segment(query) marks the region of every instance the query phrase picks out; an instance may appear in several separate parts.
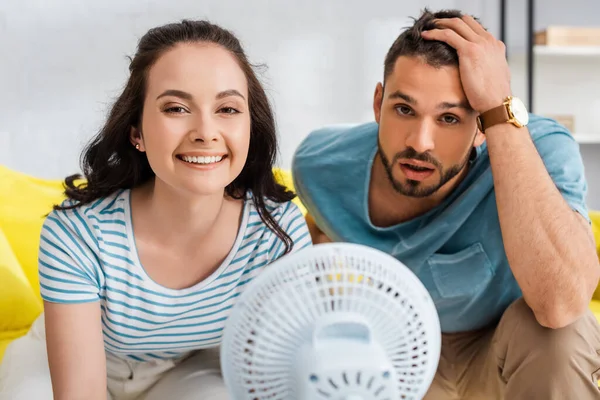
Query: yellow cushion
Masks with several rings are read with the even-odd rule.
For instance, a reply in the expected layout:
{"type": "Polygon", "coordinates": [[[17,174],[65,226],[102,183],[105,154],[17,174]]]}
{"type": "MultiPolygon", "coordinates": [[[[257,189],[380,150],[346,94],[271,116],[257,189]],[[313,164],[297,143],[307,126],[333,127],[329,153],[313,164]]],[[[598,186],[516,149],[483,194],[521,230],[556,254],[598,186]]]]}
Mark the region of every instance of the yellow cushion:
{"type": "MultiPolygon", "coordinates": [[[[282,169],[276,168],[273,170],[276,181],[290,190],[295,192],[291,171],[282,169]]],[[[293,201],[299,208],[303,215],[306,215],[307,210],[301,202],[298,196],[293,201]]]]}
{"type": "MultiPolygon", "coordinates": [[[[595,239],[596,245],[596,250],[600,259],[600,211],[590,211],[589,215],[592,222],[592,231],[595,239]]],[[[600,300],[600,284],[596,290],[593,297],[596,300],[600,300]]],[[[597,315],[600,317],[600,307],[597,315]]]]}
{"type": "Polygon", "coordinates": [[[45,216],[51,211],[53,205],[61,202],[63,198],[63,189],[61,181],[55,181],[39,179],[0,166],[0,227],[3,231],[24,273],[32,288],[38,293],[39,284],[37,262],[40,232],[45,216]]]}
{"type": "Polygon", "coordinates": [[[600,301],[596,300],[592,300],[589,307],[596,317],[596,319],[600,321],[600,301]]]}
{"type": "Polygon", "coordinates": [[[0,342],[5,344],[0,346],[0,359],[1,359],[8,340],[18,337],[24,334],[42,311],[42,303],[36,295],[15,256],[2,230],[0,230],[0,342]]]}
{"type": "Polygon", "coordinates": [[[599,256],[600,258],[600,211],[591,211],[589,214],[590,218],[592,222],[592,229],[593,233],[596,243],[596,248],[599,256]]]}

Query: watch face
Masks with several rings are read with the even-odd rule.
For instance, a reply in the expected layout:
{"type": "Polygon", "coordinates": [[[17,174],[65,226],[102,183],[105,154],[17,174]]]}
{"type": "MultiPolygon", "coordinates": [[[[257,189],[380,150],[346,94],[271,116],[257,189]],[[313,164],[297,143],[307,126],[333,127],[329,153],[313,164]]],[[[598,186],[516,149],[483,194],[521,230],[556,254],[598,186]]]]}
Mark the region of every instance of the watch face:
{"type": "Polygon", "coordinates": [[[527,110],[524,104],[519,98],[513,97],[510,102],[510,109],[517,123],[523,126],[527,125],[529,121],[529,115],[527,110]]]}

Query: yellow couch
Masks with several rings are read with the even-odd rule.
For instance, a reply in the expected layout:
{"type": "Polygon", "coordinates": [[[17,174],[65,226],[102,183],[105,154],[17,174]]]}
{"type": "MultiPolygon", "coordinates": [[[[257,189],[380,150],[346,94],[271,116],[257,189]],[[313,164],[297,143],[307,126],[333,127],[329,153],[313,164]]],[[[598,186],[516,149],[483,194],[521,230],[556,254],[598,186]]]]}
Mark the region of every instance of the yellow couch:
{"type": "MultiPolygon", "coordinates": [[[[40,295],[37,268],[37,255],[41,228],[45,215],[52,209],[52,205],[61,201],[63,197],[61,181],[42,180],[16,172],[0,166],[0,361],[8,343],[26,332],[31,324],[42,311],[42,303],[40,295]]],[[[600,212],[591,212],[594,223],[594,232],[600,255],[600,212]]],[[[276,170],[276,176],[281,182],[289,187],[293,187],[290,174],[286,171],[276,170]]],[[[600,320],[600,287],[590,307],[600,320]]],[[[296,201],[303,210],[302,204],[296,201]]]]}

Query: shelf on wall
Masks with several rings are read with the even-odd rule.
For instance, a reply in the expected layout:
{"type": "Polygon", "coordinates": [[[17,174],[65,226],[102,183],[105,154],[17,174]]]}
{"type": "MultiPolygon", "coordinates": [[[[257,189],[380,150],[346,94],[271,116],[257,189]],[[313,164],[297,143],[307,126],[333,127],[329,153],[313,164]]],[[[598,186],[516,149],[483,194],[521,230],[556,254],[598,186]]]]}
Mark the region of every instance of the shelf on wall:
{"type": "Polygon", "coordinates": [[[600,57],[600,46],[553,46],[537,45],[533,48],[535,55],[562,56],[585,56],[600,57]]]}
{"type": "Polygon", "coordinates": [[[600,134],[592,134],[578,133],[574,133],[572,134],[576,141],[581,144],[600,144],[600,134]]]}

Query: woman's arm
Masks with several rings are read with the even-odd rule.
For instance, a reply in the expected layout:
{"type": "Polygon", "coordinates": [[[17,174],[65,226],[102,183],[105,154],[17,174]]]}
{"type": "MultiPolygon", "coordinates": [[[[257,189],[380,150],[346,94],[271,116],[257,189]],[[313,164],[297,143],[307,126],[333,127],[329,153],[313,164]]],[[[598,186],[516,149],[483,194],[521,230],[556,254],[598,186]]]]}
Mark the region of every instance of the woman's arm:
{"type": "Polygon", "coordinates": [[[64,304],[44,302],[45,316],[47,349],[54,396],[54,400],[107,400],[106,361],[101,322],[100,305],[97,301],[77,304],[64,304]]]}

